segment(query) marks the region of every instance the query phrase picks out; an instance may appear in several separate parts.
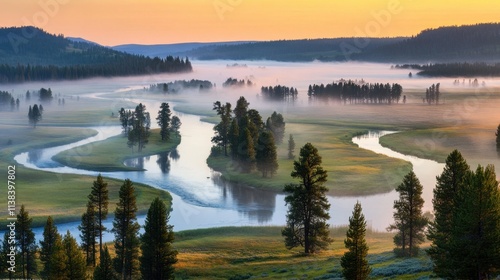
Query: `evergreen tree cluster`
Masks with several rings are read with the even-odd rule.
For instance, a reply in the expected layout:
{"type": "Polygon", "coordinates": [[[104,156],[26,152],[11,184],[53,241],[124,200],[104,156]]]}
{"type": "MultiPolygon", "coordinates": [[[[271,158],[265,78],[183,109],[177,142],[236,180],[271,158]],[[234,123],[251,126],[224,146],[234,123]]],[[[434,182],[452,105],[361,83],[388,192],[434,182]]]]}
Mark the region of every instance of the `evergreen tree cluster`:
{"type": "Polygon", "coordinates": [[[50,88],[46,89],[45,88],[41,88],[38,92],[40,102],[47,103],[49,103],[53,100],[53,96],[52,91],[50,88]]]}
{"type": "MultiPolygon", "coordinates": [[[[108,195],[107,184],[99,174],[93,185],[87,206],[87,211],[82,216],[82,222],[80,226],[82,245],[78,245],[76,240],[68,231],[63,237],[59,232],[51,216],[47,218],[40,246],[37,246],[31,226],[32,221],[23,204],[17,217],[15,233],[16,259],[16,266],[15,273],[7,271],[6,260],[0,266],[0,277],[7,279],[43,279],[80,280],[93,279],[97,280],[168,279],[173,279],[174,265],[177,261],[177,251],[173,249],[172,244],[174,237],[173,227],[168,224],[171,210],[158,197],[152,202],[146,217],[143,235],[138,234],[140,227],[137,221],[137,210],[135,189],[132,182],[126,179],[120,188],[115,211],[112,231],[115,237],[114,242],[115,256],[111,258],[108,247],[102,243],[101,234],[106,230],[102,225],[102,220],[106,219],[108,206],[108,195]],[[96,251],[97,244],[99,244],[99,252],[96,251]],[[42,269],[37,269],[41,263],[42,269]]],[[[0,245],[1,261],[8,254],[11,246],[8,231],[0,245]]]]}
{"type": "Polygon", "coordinates": [[[190,80],[177,80],[173,82],[163,83],[159,83],[150,85],[149,90],[153,92],[170,93],[176,93],[180,92],[185,89],[190,89],[209,90],[213,88],[213,84],[207,80],[201,80],[194,79],[190,80]]]}
{"type": "Polygon", "coordinates": [[[150,133],[149,131],[151,123],[150,114],[146,111],[146,106],[141,103],[137,105],[134,111],[130,110],[126,110],[122,107],[119,111],[119,119],[121,123],[123,129],[123,133],[127,136],[128,140],[127,145],[132,148],[137,146],[140,153],[148,142],[148,140],[150,133]]]}
{"type": "Polygon", "coordinates": [[[253,82],[251,80],[247,79],[238,80],[238,79],[230,77],[221,85],[224,87],[238,87],[253,86],[253,82]]]}
{"type": "Polygon", "coordinates": [[[30,124],[32,124],[35,129],[36,127],[37,123],[42,120],[43,108],[44,107],[40,104],[41,105],[34,104],[33,106],[29,106],[28,115],[28,119],[30,124]]]}
{"type": "Polygon", "coordinates": [[[19,65],[13,66],[5,64],[0,64],[0,83],[19,83],[37,81],[60,80],[74,80],[91,78],[96,77],[107,77],[126,76],[141,75],[161,73],[188,72],[192,71],[190,60],[169,56],[164,59],[156,57],[152,59],[147,57],[131,55],[127,55],[104,64],[59,66],[51,65],[19,65]]]}
{"type": "Polygon", "coordinates": [[[450,279],[493,279],[500,269],[500,191],[493,165],[489,165],[485,168],[479,165],[474,172],[456,149],[447,158],[443,173],[438,177],[433,200],[435,219],[430,225],[427,236],[432,243],[428,253],[434,263],[434,272],[440,277],[450,279]]]}
{"type": "Polygon", "coordinates": [[[261,93],[266,99],[280,101],[294,101],[297,99],[298,91],[296,88],[278,85],[273,87],[271,86],[267,87],[263,86],[261,88],[261,93]]]}
{"type": "Polygon", "coordinates": [[[396,83],[392,85],[388,83],[387,84],[377,83],[373,84],[360,82],[340,80],[338,83],[334,82],[326,85],[322,84],[318,85],[314,84],[309,86],[308,91],[308,96],[311,97],[321,99],[331,99],[346,104],[384,104],[398,103],[404,90],[401,85],[396,83]]]}
{"type": "MultiPolygon", "coordinates": [[[[136,145],[139,152],[143,151],[142,150],[149,141],[151,121],[150,115],[145,106],[141,102],[133,111],[122,108],[118,111],[118,117],[122,127],[124,135],[128,137],[128,146],[132,148],[136,145]]],[[[160,109],[156,118],[157,122],[160,127],[160,134],[163,141],[168,141],[170,138],[170,133],[178,134],[181,124],[182,124],[178,116],[171,116],[171,111],[168,103],[161,103],[160,109]]]]}
{"type": "Polygon", "coordinates": [[[427,89],[426,88],[425,102],[430,105],[433,104],[439,104],[440,100],[440,83],[436,83],[438,84],[433,84],[432,86],[427,89]]]}
{"type": "Polygon", "coordinates": [[[14,99],[14,98],[9,92],[5,91],[0,91],[0,110],[11,110],[9,111],[19,110],[20,101],[19,98],[14,99]]]}
{"type": "Polygon", "coordinates": [[[221,118],[221,122],[214,126],[215,136],[211,139],[215,145],[212,149],[212,156],[222,152],[227,156],[229,150],[231,153],[231,157],[237,165],[241,172],[248,173],[252,172],[256,167],[261,172],[263,177],[272,176],[278,170],[276,143],[281,143],[284,136],[285,126],[282,115],[275,112],[267,120],[265,125],[259,112],[254,109],[249,109],[249,103],[244,97],[240,97],[233,111],[230,103],[223,104],[219,101],[215,102],[213,108],[221,118]]]}

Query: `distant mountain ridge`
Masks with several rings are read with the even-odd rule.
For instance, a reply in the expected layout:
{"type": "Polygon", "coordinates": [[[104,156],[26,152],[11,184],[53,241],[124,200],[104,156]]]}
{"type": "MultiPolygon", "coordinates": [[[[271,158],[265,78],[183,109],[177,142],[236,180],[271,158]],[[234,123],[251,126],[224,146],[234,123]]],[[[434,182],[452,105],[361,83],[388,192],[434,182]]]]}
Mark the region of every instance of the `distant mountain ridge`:
{"type": "Polygon", "coordinates": [[[164,44],[147,45],[139,44],[129,44],[119,45],[111,47],[113,49],[119,51],[126,52],[132,54],[148,56],[152,57],[159,56],[159,57],[168,55],[185,56],[191,51],[198,48],[210,46],[212,47],[224,45],[234,45],[238,44],[251,43],[256,41],[233,41],[229,42],[216,42],[206,43],[192,42],[186,43],[164,44]]]}

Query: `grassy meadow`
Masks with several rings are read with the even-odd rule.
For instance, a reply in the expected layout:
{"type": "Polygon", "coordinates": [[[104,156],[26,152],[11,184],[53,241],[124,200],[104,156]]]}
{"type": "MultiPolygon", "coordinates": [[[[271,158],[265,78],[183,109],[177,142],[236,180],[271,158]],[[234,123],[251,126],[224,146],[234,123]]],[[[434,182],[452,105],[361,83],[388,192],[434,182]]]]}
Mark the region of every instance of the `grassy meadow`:
{"type": "Polygon", "coordinates": [[[54,160],[71,167],[103,172],[124,171],[136,171],[141,169],[133,167],[127,167],[122,163],[127,159],[151,155],[155,155],[159,153],[168,151],[178,146],[181,140],[181,136],[171,132],[170,140],[166,141],[161,141],[160,129],[154,129],[150,131],[150,137],[148,142],[142,152],[138,152],[136,147],[133,149],[127,147],[127,138],[122,135],[115,136],[102,141],[92,143],[61,152],[54,157],[54,160]]]}
{"type": "MultiPolygon", "coordinates": [[[[176,265],[176,279],[342,279],[340,261],[345,249],[343,241],[345,237],[346,227],[331,228],[331,236],[335,239],[327,250],[311,256],[304,256],[300,248],[289,250],[285,248],[280,227],[227,227],[177,232],[174,244],[175,249],[179,251],[178,257],[179,261],[176,265]]],[[[427,278],[432,272],[432,266],[429,259],[423,251],[417,259],[404,259],[396,258],[392,251],[393,245],[392,240],[393,234],[384,232],[375,232],[368,230],[366,237],[369,248],[369,262],[372,268],[372,279],[379,279],[395,278],[400,279],[410,279],[427,278]]]]}

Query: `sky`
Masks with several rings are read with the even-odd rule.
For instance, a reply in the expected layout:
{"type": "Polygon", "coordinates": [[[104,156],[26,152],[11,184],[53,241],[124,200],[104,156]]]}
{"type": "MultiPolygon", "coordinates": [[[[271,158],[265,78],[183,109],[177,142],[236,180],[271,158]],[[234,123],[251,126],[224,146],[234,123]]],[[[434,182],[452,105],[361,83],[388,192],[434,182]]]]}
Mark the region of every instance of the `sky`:
{"type": "Polygon", "coordinates": [[[213,42],[228,41],[350,37],[391,37],[416,35],[422,30],[442,26],[472,24],[499,21],[500,7],[499,0],[375,0],[235,0],[32,0],[3,0],[0,4],[0,27],[34,25],[54,34],[63,34],[69,37],[80,37],[108,46],[133,43],[142,44],[154,44],[192,42],[213,42]]]}

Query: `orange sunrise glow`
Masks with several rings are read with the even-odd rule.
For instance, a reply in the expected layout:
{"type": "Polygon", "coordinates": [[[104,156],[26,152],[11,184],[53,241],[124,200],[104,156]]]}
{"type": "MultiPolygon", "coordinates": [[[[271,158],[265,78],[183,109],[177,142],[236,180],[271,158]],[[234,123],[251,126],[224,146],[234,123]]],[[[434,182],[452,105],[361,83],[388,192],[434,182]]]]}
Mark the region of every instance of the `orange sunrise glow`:
{"type": "Polygon", "coordinates": [[[2,2],[3,14],[0,18],[0,26],[36,25],[52,33],[81,37],[106,45],[115,45],[129,43],[151,44],[185,42],[203,42],[249,40],[264,40],[363,36],[380,37],[411,36],[424,29],[448,25],[473,24],[483,22],[496,22],[500,13],[500,6],[497,1],[437,1],[425,0],[421,1],[399,0],[344,1],[318,0],[307,1],[263,0],[193,0],[189,1],[175,0],[126,0],[122,1],[100,0],[57,0],[23,1],[8,0],[2,2]]]}

